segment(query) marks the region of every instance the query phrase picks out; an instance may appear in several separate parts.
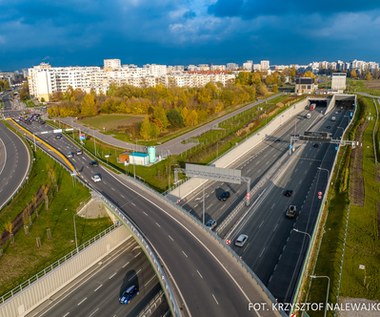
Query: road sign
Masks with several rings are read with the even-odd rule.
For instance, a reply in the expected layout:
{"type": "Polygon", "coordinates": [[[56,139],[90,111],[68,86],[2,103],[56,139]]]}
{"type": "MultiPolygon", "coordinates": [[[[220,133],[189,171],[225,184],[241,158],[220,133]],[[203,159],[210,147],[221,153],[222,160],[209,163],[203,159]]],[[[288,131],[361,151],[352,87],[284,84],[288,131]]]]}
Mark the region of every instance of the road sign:
{"type": "Polygon", "coordinates": [[[318,196],[321,196],[323,194],[320,190],[318,193],[318,196]]]}
{"type": "Polygon", "coordinates": [[[318,199],[321,200],[322,198],[321,194],[320,196],[319,194],[318,199]]]}
{"type": "Polygon", "coordinates": [[[227,245],[230,245],[231,244],[231,240],[229,239],[227,239],[226,242],[227,245]]]}
{"type": "Polygon", "coordinates": [[[249,202],[250,198],[250,194],[248,191],[246,194],[246,198],[249,202]]]}

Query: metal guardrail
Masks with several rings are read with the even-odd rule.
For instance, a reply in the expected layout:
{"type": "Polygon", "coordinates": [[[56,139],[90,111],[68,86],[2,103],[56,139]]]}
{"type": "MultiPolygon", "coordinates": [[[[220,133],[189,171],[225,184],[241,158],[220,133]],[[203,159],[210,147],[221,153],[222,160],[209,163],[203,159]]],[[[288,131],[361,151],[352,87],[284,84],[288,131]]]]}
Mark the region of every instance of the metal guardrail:
{"type": "Polygon", "coordinates": [[[164,294],[162,290],[160,290],[156,295],[148,304],[137,316],[138,317],[148,317],[152,315],[152,310],[153,310],[162,302],[164,294]]]}
{"type": "Polygon", "coordinates": [[[50,265],[35,275],[3,295],[0,298],[0,304],[4,303],[5,301],[40,279],[53,270],[61,265],[74,256],[100,239],[119,226],[117,223],[112,225],[94,237],[87,241],[71,252],[50,265]]]}
{"type": "Polygon", "coordinates": [[[174,316],[181,316],[180,310],[170,285],[169,283],[169,279],[163,269],[162,265],[152,247],[143,233],[135,223],[124,213],[116,206],[100,193],[95,190],[100,197],[109,207],[120,220],[122,222],[130,229],[132,234],[136,239],[139,243],[142,248],[150,261],[159,279],[167,296],[168,303],[171,311],[174,316]]]}

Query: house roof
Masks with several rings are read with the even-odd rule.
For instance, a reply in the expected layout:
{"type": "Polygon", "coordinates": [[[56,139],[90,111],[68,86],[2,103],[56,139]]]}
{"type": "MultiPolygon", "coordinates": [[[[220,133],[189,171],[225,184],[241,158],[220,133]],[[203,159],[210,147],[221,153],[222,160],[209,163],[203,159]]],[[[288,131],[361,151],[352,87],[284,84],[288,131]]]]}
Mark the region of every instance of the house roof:
{"type": "Polygon", "coordinates": [[[314,83],[314,79],[313,78],[305,77],[301,77],[296,79],[296,84],[306,84],[310,85],[314,83]]]}
{"type": "Polygon", "coordinates": [[[140,157],[147,157],[150,156],[146,153],[138,152],[133,152],[129,155],[131,156],[140,157]]]}

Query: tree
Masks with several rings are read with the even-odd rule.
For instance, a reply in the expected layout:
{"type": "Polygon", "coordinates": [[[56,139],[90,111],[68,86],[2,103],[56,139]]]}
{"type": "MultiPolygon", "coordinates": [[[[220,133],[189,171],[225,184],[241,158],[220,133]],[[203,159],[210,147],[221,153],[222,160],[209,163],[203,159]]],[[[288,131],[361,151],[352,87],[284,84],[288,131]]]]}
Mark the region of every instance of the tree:
{"type": "Polygon", "coordinates": [[[147,116],[145,116],[143,122],[141,123],[140,130],[140,135],[144,140],[148,140],[150,137],[150,124],[149,117],[147,116]]]}
{"type": "Polygon", "coordinates": [[[365,75],[365,80],[368,80],[366,81],[371,80],[372,80],[372,76],[371,72],[367,71],[365,75]]]}
{"type": "Polygon", "coordinates": [[[316,77],[316,75],[311,71],[306,71],[303,75],[303,77],[307,77],[315,79],[316,77]]]}
{"type": "Polygon", "coordinates": [[[351,69],[350,76],[351,78],[356,79],[357,77],[357,73],[355,69],[353,69],[352,71],[351,69]]]}
{"type": "Polygon", "coordinates": [[[167,118],[170,123],[172,127],[176,128],[180,128],[184,126],[184,123],[183,118],[179,112],[175,109],[172,109],[167,112],[167,118]]]}
{"type": "Polygon", "coordinates": [[[94,116],[97,114],[97,110],[94,96],[91,94],[86,94],[81,104],[81,114],[84,116],[94,116]]]}

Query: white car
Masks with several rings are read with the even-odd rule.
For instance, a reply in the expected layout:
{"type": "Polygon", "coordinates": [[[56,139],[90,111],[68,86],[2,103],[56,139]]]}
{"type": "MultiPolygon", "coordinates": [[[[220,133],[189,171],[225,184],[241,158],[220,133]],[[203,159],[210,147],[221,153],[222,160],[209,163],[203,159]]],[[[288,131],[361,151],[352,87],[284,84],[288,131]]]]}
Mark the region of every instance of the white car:
{"type": "Polygon", "coordinates": [[[100,182],[101,181],[101,177],[100,174],[96,174],[92,176],[91,179],[95,182],[100,182]]]}
{"type": "Polygon", "coordinates": [[[243,247],[247,240],[248,240],[248,236],[245,234],[240,234],[236,240],[235,241],[235,246],[242,247],[243,247]]]}

